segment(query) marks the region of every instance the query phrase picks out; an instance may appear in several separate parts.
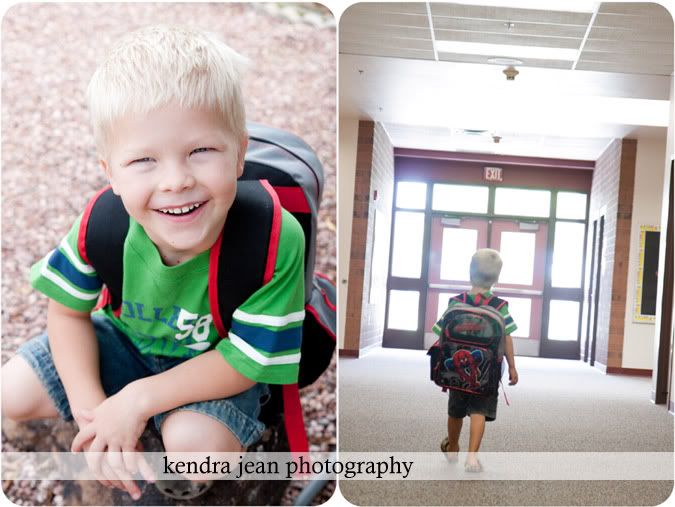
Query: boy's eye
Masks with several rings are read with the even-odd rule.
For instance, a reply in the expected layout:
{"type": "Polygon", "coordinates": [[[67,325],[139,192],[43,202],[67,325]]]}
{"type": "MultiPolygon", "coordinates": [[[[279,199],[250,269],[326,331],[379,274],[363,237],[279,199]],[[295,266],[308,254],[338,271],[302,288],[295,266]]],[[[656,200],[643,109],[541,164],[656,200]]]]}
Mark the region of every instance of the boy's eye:
{"type": "Polygon", "coordinates": [[[143,157],[145,158],[136,159],[130,162],[130,164],[138,163],[142,163],[149,162],[152,160],[150,157],[143,157]]]}
{"type": "Polygon", "coordinates": [[[207,147],[201,147],[192,151],[191,154],[197,153],[201,153],[213,150],[213,148],[207,147]]]}

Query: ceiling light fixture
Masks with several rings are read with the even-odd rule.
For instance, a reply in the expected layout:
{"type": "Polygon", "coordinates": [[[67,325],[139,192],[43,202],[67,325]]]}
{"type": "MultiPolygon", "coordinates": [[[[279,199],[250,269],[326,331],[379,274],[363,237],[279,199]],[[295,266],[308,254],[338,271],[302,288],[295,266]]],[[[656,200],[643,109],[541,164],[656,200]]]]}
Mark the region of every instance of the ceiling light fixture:
{"type": "Polygon", "coordinates": [[[505,69],[502,72],[505,74],[507,81],[514,81],[516,77],[519,73],[520,72],[514,68],[516,67],[510,66],[505,69]]]}
{"type": "Polygon", "coordinates": [[[578,49],[557,48],[494,44],[451,41],[440,41],[436,40],[436,48],[438,52],[449,53],[478,55],[491,56],[505,58],[528,58],[554,60],[574,61],[577,58],[578,49]]]}

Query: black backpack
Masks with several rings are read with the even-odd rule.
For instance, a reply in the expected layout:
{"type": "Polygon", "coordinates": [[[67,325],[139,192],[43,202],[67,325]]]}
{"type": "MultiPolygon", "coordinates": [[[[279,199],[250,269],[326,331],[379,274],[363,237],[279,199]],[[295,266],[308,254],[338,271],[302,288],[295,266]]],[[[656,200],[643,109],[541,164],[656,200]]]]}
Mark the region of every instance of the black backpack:
{"type": "Polygon", "coordinates": [[[456,303],[447,309],[440,322],[441,332],[438,340],[429,350],[431,373],[431,379],[445,391],[449,389],[485,396],[496,395],[502,372],[502,361],[504,353],[504,334],[505,328],[504,319],[499,310],[506,302],[494,296],[483,299],[478,293],[472,302],[467,302],[467,293],[452,298],[456,303]]]}
{"type": "MultiPolygon", "coordinates": [[[[313,383],[329,365],[335,346],[335,285],[325,276],[314,272],[317,215],[323,184],[323,168],[309,146],[294,135],[280,130],[248,123],[249,145],[245,158],[244,172],[237,185],[237,193],[221,235],[236,240],[223,242],[219,239],[211,249],[209,267],[209,296],[214,323],[220,337],[227,337],[234,310],[271,278],[267,261],[276,257],[281,207],[293,214],[305,233],[305,315],[298,384],[270,386],[272,397],[264,406],[261,418],[268,423],[283,410],[288,441],[292,451],[307,452],[308,447],[298,389],[313,383]]],[[[78,246],[81,257],[93,267],[105,285],[98,307],[110,305],[115,313],[120,312],[122,304],[123,250],[129,224],[129,218],[120,198],[107,186],[89,201],[81,221],[78,246]]]]}

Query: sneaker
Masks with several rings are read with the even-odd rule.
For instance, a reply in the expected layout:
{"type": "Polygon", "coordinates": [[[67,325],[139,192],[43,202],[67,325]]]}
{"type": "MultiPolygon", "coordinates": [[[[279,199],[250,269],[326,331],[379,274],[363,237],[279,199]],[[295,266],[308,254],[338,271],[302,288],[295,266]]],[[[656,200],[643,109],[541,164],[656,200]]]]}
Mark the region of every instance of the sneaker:
{"type": "Polygon", "coordinates": [[[159,492],[163,495],[174,499],[183,500],[189,500],[200,496],[212,487],[214,481],[200,482],[196,482],[188,480],[159,480],[154,483],[159,492]]]}

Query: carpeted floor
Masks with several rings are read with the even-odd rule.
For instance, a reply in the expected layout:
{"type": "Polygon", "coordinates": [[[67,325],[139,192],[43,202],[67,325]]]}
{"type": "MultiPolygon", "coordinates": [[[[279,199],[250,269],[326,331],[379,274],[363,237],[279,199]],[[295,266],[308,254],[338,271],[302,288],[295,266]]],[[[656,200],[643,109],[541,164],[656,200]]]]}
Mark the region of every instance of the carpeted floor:
{"type": "MultiPolygon", "coordinates": [[[[673,452],[673,418],[663,407],[652,404],[649,399],[651,381],[647,378],[603,375],[583,362],[520,357],[516,359],[520,377],[519,385],[505,388],[511,405],[507,407],[500,393],[497,420],[487,425],[481,450],[488,452],[529,451],[579,452],[584,451],[673,452]]],[[[445,431],[447,396],[428,379],[428,362],[424,352],[393,349],[380,349],[360,359],[341,359],[339,365],[339,448],[345,451],[436,451],[445,431]]],[[[403,482],[341,481],[340,488],[345,498],[358,505],[656,505],[671,495],[672,481],[508,481],[411,481],[403,482]]],[[[468,427],[459,442],[464,450],[468,444],[468,427]]]]}

